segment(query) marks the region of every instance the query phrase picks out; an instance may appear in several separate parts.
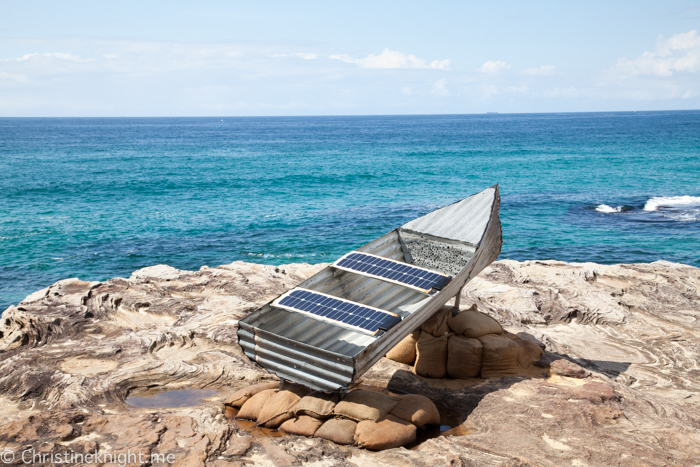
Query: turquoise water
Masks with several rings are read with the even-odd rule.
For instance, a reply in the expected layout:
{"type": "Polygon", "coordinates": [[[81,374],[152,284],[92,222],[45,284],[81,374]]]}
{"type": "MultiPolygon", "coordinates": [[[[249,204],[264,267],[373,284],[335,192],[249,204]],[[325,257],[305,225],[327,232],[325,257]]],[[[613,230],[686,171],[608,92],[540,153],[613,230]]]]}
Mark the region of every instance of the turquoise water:
{"type": "Polygon", "coordinates": [[[433,116],[252,118],[0,119],[0,311],[55,281],[72,276],[91,281],[129,275],[137,268],[162,263],[187,270],[241,260],[270,264],[330,261],[415,217],[497,183],[501,186],[504,242],[501,258],[601,262],[646,262],[662,259],[700,266],[700,111],[678,112],[433,116]]]}

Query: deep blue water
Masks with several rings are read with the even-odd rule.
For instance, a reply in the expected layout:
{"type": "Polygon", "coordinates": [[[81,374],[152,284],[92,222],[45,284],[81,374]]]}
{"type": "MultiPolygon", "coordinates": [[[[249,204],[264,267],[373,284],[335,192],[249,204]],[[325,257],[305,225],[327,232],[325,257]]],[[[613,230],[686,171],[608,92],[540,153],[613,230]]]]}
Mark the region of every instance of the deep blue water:
{"type": "Polygon", "coordinates": [[[662,112],[436,116],[225,118],[0,119],[0,310],[67,276],[96,281],[129,274],[137,268],[162,263],[187,270],[242,260],[269,264],[330,261],[415,217],[497,183],[501,186],[504,242],[501,258],[601,262],[646,262],[662,259],[700,266],[700,111],[662,112]]]}

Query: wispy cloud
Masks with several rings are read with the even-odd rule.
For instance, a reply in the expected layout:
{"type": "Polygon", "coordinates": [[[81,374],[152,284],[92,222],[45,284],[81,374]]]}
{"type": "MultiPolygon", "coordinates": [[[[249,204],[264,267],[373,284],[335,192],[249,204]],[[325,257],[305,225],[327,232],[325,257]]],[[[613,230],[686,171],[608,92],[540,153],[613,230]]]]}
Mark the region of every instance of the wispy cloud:
{"type": "Polygon", "coordinates": [[[307,60],[313,60],[318,58],[319,54],[315,53],[303,52],[302,53],[296,52],[298,53],[280,54],[276,54],[272,56],[277,57],[294,57],[301,58],[307,60]]]}
{"type": "Polygon", "coordinates": [[[387,48],[379,55],[370,54],[364,58],[356,59],[344,54],[342,55],[331,55],[330,58],[342,61],[348,63],[352,63],[364,68],[395,69],[427,69],[450,70],[450,59],[440,60],[434,60],[429,63],[425,60],[418,58],[414,55],[407,55],[401,52],[391,50],[387,48]]]}
{"type": "Polygon", "coordinates": [[[613,71],[621,77],[632,77],[642,75],[648,75],[660,77],[671,77],[675,73],[700,71],[700,37],[696,29],[691,31],[674,35],[667,39],[660,36],[654,52],[646,51],[640,56],[631,60],[624,58],[619,58],[613,71]]]}
{"type": "Polygon", "coordinates": [[[477,71],[484,73],[491,74],[496,74],[506,70],[510,68],[510,65],[503,61],[488,61],[483,64],[477,71]]]}
{"type": "Polygon", "coordinates": [[[439,97],[448,97],[452,95],[450,91],[446,87],[448,80],[444,78],[439,80],[434,83],[430,92],[432,94],[439,97]]]}
{"type": "Polygon", "coordinates": [[[89,61],[89,59],[85,59],[75,55],[64,53],[31,53],[23,55],[24,56],[13,59],[18,62],[22,62],[37,58],[41,58],[45,57],[76,62],[82,62],[89,61]]]}
{"type": "Polygon", "coordinates": [[[2,72],[0,72],[0,80],[4,80],[16,82],[25,82],[26,80],[26,76],[18,74],[14,74],[2,72]]]}
{"type": "Polygon", "coordinates": [[[545,66],[528,68],[522,70],[521,75],[526,76],[542,77],[546,76],[550,76],[554,74],[556,70],[556,67],[552,65],[543,65],[545,66]]]}

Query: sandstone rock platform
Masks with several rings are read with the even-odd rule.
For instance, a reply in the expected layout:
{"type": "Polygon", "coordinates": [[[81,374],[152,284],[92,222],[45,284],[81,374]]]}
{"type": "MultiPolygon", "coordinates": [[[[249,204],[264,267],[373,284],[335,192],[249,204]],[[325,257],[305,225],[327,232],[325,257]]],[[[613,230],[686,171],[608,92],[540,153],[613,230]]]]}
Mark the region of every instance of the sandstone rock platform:
{"type": "MultiPolygon", "coordinates": [[[[161,265],[138,270],[129,277],[93,283],[68,278],[32,295],[2,313],[0,331],[0,451],[14,453],[14,464],[22,464],[21,453],[130,453],[143,455],[129,465],[151,465],[151,454],[171,455],[172,465],[253,465],[374,466],[378,465],[453,466],[640,466],[700,465],[700,269],[666,262],[625,265],[501,260],[491,265],[469,284],[461,301],[464,309],[474,304],[495,318],[510,332],[542,344],[547,351],[536,365],[514,377],[455,380],[423,378],[412,373],[410,367],[383,358],[363,378],[362,385],[424,395],[436,402],[457,427],[409,449],[400,448],[377,452],[336,445],[326,440],[293,436],[265,436],[232,423],[224,414],[224,399],[239,388],[275,379],[247,361],[236,342],[237,320],[321,269],[324,265],[293,264],[276,267],[239,262],[198,271],[183,271],[161,265]],[[125,403],[128,396],[189,388],[217,391],[197,405],[168,408],[139,408],[125,403]]],[[[47,457],[34,464],[52,464],[47,457]]]]}

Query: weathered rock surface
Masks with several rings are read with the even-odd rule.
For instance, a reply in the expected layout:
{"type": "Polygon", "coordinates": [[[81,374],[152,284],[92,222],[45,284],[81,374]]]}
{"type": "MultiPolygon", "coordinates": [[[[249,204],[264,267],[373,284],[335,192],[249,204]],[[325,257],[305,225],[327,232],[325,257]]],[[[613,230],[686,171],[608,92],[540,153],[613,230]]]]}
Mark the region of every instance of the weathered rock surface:
{"type": "MultiPolygon", "coordinates": [[[[442,380],[418,377],[405,365],[383,359],[364,376],[364,384],[427,396],[437,403],[445,421],[459,426],[410,450],[400,448],[377,452],[338,446],[326,440],[293,436],[265,437],[230,422],[223,414],[223,399],[244,386],[275,379],[249,363],[236,343],[236,324],[240,318],[319,270],[323,265],[262,266],[240,262],[193,272],[158,265],[137,271],[128,279],[118,278],[100,283],[67,279],[33,295],[3,313],[0,325],[0,451],[13,451],[16,464],[22,464],[21,453],[30,450],[30,455],[65,453],[133,453],[131,465],[151,465],[151,454],[171,455],[175,465],[313,465],[317,466],[436,465],[494,466],[541,465],[660,466],[700,464],[700,295],[700,269],[665,262],[610,266],[542,261],[514,262],[499,260],[469,284],[461,303],[465,309],[473,303],[500,321],[508,331],[543,344],[547,351],[539,362],[521,375],[497,379],[442,380]],[[219,392],[198,406],[163,409],[136,408],[124,403],[129,393],[201,387],[219,392]]],[[[52,464],[51,459],[34,458],[33,464],[52,464]]]]}

